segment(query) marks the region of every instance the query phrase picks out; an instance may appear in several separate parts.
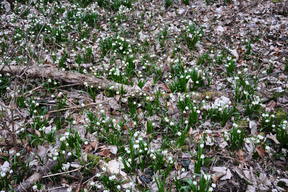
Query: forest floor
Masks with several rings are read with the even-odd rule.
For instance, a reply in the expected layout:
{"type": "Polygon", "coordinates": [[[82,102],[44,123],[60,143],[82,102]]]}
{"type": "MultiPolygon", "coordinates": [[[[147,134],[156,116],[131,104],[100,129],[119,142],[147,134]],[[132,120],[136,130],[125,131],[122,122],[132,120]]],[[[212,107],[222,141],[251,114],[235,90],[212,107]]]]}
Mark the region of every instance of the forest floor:
{"type": "Polygon", "coordinates": [[[13,2],[2,0],[0,11],[0,191],[34,191],[67,192],[102,191],[108,192],[127,191],[232,192],[240,191],[253,192],[260,191],[287,192],[288,188],[288,7],[288,1],[282,0],[125,0],[17,0],[13,2]]]}

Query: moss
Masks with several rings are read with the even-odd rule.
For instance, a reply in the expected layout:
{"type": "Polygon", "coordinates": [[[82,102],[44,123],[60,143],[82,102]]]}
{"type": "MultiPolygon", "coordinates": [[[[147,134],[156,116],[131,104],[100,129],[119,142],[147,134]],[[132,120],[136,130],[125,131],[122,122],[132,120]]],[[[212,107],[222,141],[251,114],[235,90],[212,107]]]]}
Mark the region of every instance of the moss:
{"type": "Polygon", "coordinates": [[[275,117],[277,121],[281,121],[287,118],[288,114],[284,109],[280,108],[278,109],[277,109],[275,113],[275,117]]]}
{"type": "Polygon", "coordinates": [[[241,128],[245,128],[249,127],[249,122],[246,120],[239,120],[238,122],[237,120],[237,125],[241,128]]]}
{"type": "Polygon", "coordinates": [[[96,155],[92,154],[88,154],[87,157],[88,161],[95,165],[98,165],[99,161],[100,161],[100,157],[96,155]]]}

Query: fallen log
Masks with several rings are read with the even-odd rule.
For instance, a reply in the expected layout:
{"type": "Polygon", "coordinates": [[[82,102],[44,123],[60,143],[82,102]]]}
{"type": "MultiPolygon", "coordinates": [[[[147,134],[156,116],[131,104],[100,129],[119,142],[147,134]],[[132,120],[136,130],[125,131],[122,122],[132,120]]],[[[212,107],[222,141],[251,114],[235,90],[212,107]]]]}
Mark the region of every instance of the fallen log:
{"type": "Polygon", "coordinates": [[[140,93],[141,89],[137,86],[131,86],[118,83],[102,78],[97,78],[91,75],[78,73],[79,72],[66,71],[62,71],[55,67],[45,66],[38,66],[34,65],[30,66],[9,65],[0,65],[0,74],[9,73],[15,75],[23,75],[32,78],[39,78],[52,79],[65,82],[67,83],[76,84],[76,83],[85,86],[92,86],[96,88],[102,89],[106,89],[118,91],[122,89],[128,93],[128,95],[133,95],[140,93]]]}

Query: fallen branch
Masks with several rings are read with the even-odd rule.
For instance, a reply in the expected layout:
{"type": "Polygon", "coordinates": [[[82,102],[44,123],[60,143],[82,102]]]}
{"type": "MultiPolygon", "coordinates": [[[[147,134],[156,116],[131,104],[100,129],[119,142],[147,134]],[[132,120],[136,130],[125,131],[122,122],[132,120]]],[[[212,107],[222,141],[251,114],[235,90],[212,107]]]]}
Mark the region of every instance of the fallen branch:
{"type": "Polygon", "coordinates": [[[141,91],[141,89],[137,86],[131,86],[118,83],[106,79],[98,78],[97,78],[91,75],[85,75],[77,72],[65,71],[59,70],[59,69],[55,67],[40,66],[32,65],[34,66],[29,66],[9,65],[11,66],[0,65],[0,73],[5,74],[3,73],[8,73],[16,75],[21,73],[22,72],[25,76],[35,78],[39,78],[52,79],[65,82],[67,83],[78,84],[86,86],[92,86],[101,89],[106,89],[115,90],[117,91],[122,89],[128,93],[130,95],[135,95],[141,91]]]}

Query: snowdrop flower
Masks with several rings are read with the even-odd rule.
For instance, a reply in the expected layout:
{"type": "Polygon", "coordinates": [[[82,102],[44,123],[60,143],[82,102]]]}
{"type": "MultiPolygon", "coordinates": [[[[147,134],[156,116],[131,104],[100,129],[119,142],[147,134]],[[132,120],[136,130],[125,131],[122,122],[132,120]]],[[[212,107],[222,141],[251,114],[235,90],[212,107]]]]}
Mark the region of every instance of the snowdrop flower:
{"type": "Polygon", "coordinates": [[[103,188],[102,187],[102,186],[98,184],[98,185],[95,186],[99,189],[103,188]]]}
{"type": "Polygon", "coordinates": [[[265,137],[261,135],[259,135],[256,137],[260,140],[263,140],[265,137]]]}
{"type": "Polygon", "coordinates": [[[35,190],[39,189],[38,188],[37,185],[33,185],[32,189],[35,190]]]}
{"type": "Polygon", "coordinates": [[[140,145],[139,147],[139,144],[134,144],[133,148],[134,146],[134,149],[139,149],[140,145]]]}
{"type": "Polygon", "coordinates": [[[6,160],[2,166],[0,166],[0,173],[1,177],[5,177],[10,170],[11,168],[10,167],[10,163],[7,161],[6,160]]]}
{"type": "Polygon", "coordinates": [[[111,175],[110,177],[109,175],[109,180],[115,180],[116,178],[116,176],[115,175],[111,175]]]}
{"type": "Polygon", "coordinates": [[[204,179],[206,180],[210,180],[211,176],[208,174],[204,174],[204,179]]]}
{"type": "Polygon", "coordinates": [[[60,136],[60,141],[65,141],[66,137],[62,136],[61,138],[60,136]]]}

